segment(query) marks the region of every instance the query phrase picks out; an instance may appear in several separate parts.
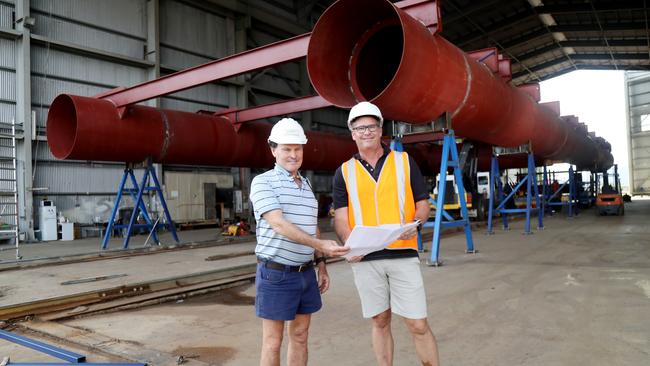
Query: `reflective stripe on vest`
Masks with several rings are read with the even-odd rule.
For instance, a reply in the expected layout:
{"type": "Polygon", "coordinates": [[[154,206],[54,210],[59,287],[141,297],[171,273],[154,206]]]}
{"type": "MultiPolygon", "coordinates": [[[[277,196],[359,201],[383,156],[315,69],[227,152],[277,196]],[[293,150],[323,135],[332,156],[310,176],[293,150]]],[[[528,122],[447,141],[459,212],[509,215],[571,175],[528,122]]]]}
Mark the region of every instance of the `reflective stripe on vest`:
{"type": "Polygon", "coordinates": [[[395,163],[397,182],[397,188],[398,200],[400,219],[400,223],[403,224],[405,223],[404,216],[404,212],[405,194],[406,196],[405,187],[405,172],[404,168],[402,152],[395,151],[395,163]]]}
{"type": "Polygon", "coordinates": [[[353,211],[355,219],[355,223],[363,224],[361,205],[359,200],[356,176],[356,167],[355,158],[352,158],[346,163],[348,168],[348,174],[346,175],[353,177],[352,180],[344,175],[345,180],[348,184],[348,192],[352,206],[353,211]]]}

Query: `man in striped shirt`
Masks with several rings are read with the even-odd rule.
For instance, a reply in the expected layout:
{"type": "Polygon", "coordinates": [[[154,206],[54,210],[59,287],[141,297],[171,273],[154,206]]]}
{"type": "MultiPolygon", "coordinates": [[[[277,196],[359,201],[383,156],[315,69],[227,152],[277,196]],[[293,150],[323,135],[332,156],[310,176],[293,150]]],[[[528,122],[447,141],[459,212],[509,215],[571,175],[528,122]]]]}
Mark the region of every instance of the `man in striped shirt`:
{"type": "Polygon", "coordinates": [[[257,245],[255,250],[258,260],[256,279],[256,315],[263,319],[263,340],[260,365],[280,365],[280,353],[284,331],[285,321],[289,321],[288,327],[289,341],[287,357],[289,365],[306,365],[308,332],[311,316],[322,307],[320,295],[328,289],[330,280],[325,266],[325,256],[334,257],[343,255],[349,251],[348,247],[339,246],[335,240],[320,240],[317,224],[317,203],[308,180],[300,175],[299,170],[302,163],[303,146],[308,141],[299,122],[289,118],[284,118],[274,125],[268,140],[271,151],[276,160],[275,168],[257,176],[252,180],[250,196],[257,225],[256,231],[257,245]],[[313,267],[318,267],[318,276],[313,267]]]}

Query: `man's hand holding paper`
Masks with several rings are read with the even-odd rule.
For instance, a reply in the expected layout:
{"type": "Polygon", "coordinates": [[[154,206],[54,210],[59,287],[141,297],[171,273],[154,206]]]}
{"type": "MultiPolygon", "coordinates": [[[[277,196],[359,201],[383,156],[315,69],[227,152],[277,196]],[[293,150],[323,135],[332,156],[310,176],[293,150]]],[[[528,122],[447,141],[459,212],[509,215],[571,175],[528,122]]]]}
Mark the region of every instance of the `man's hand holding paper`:
{"type": "Polygon", "coordinates": [[[390,244],[405,235],[411,237],[419,224],[419,220],[411,223],[403,225],[397,224],[388,224],[377,226],[355,226],[345,244],[346,247],[350,247],[350,251],[343,257],[349,259],[354,257],[363,256],[369,253],[384,249],[390,244]]]}

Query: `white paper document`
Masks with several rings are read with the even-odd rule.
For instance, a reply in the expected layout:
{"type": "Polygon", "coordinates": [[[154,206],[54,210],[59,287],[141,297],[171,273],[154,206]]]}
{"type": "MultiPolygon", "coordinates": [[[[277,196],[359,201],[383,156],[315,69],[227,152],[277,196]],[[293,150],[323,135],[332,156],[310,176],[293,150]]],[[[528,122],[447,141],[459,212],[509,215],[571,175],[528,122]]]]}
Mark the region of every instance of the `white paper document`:
{"type": "Polygon", "coordinates": [[[345,244],[352,249],[343,257],[349,259],[353,257],[363,255],[383,249],[393,242],[397,240],[401,234],[417,226],[420,221],[416,221],[411,223],[402,225],[400,224],[386,224],[378,226],[355,226],[345,244]]]}

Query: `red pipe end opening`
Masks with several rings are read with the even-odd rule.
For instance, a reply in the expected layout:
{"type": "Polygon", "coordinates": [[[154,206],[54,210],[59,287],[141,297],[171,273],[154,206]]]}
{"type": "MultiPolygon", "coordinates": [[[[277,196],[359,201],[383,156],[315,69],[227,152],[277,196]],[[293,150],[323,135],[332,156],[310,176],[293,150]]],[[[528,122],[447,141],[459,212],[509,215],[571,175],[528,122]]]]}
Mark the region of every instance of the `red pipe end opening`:
{"type": "Polygon", "coordinates": [[[335,3],[326,10],[313,29],[310,40],[307,57],[307,66],[310,79],[316,90],[326,100],[339,107],[350,108],[360,100],[374,100],[388,87],[398,70],[402,60],[404,44],[404,35],[397,10],[390,2],[371,0],[362,0],[346,1],[342,0],[335,3]]]}
{"type": "Polygon", "coordinates": [[[75,144],[77,132],[77,119],[76,110],[73,99],[69,95],[61,94],[55,98],[49,110],[46,129],[48,138],[48,144],[51,151],[54,156],[59,159],[65,159],[69,157],[75,144]]]}

